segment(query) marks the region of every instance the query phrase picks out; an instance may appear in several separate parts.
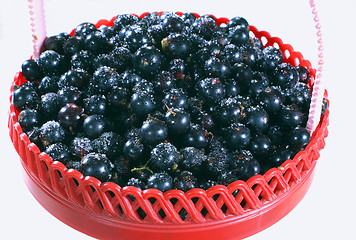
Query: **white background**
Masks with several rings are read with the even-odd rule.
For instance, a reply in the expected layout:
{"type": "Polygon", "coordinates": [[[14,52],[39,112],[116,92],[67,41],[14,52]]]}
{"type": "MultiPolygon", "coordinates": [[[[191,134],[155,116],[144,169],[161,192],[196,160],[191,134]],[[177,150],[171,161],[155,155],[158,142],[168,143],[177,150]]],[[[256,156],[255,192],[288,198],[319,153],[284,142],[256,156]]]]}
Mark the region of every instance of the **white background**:
{"type": "MultiPolygon", "coordinates": [[[[355,144],[355,133],[356,107],[354,93],[356,85],[355,68],[355,24],[356,0],[323,1],[319,0],[317,4],[322,26],[325,50],[324,85],[329,92],[331,105],[330,126],[330,134],[326,141],[326,147],[322,152],[316,168],[316,173],[311,188],[303,200],[293,211],[280,221],[266,230],[251,237],[248,239],[355,239],[355,173],[356,169],[355,144]]],[[[8,136],[7,121],[8,102],[10,85],[14,75],[20,68],[22,62],[32,54],[32,47],[27,4],[27,0],[0,0],[0,62],[1,150],[3,155],[0,160],[0,239],[35,239],[40,240],[87,239],[91,238],[65,225],[45,211],[34,199],[24,184],[20,162],[8,136]]],[[[196,12],[202,14],[211,13],[218,17],[227,17],[242,16],[259,29],[268,31],[273,36],[277,36],[300,52],[316,67],[317,55],[315,31],[308,0],[230,1],[191,1],[185,0],[173,1],[133,0],[129,1],[89,0],[45,0],[45,6],[48,35],[53,35],[63,31],[69,31],[81,22],[88,21],[95,22],[102,17],[108,19],[120,13],[142,13],[148,11],[159,11],[163,10],[196,12]]]]}

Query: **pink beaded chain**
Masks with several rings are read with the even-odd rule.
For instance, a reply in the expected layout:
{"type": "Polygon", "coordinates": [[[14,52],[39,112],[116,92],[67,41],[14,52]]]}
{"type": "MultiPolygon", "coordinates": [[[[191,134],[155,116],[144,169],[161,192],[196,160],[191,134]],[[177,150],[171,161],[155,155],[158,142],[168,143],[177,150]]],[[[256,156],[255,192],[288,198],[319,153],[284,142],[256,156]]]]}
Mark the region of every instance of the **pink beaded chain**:
{"type": "Polygon", "coordinates": [[[314,18],[315,25],[318,45],[318,66],[316,76],[314,82],[312,96],[309,113],[307,125],[307,129],[312,133],[318,125],[321,113],[322,103],[323,98],[324,90],[321,86],[321,81],[324,61],[323,58],[324,57],[323,50],[323,44],[321,28],[320,22],[316,8],[316,4],[315,4],[314,0],[310,0],[310,5],[314,18]]]}
{"type": "MultiPolygon", "coordinates": [[[[321,111],[323,95],[323,91],[324,91],[321,87],[321,81],[324,61],[323,60],[323,51],[321,27],[320,22],[316,8],[315,0],[310,0],[309,3],[313,13],[316,31],[318,46],[318,67],[316,76],[314,82],[311,102],[307,125],[307,128],[312,134],[319,122],[321,111]]],[[[33,55],[36,60],[39,56],[41,47],[46,37],[46,29],[44,11],[43,4],[43,0],[28,0],[29,4],[29,11],[31,24],[31,28],[33,40],[33,55]]]]}
{"type": "Polygon", "coordinates": [[[38,58],[40,54],[41,47],[43,43],[46,38],[46,31],[45,18],[44,13],[43,0],[28,0],[29,5],[30,23],[33,40],[33,55],[35,59],[39,59],[38,58]]]}

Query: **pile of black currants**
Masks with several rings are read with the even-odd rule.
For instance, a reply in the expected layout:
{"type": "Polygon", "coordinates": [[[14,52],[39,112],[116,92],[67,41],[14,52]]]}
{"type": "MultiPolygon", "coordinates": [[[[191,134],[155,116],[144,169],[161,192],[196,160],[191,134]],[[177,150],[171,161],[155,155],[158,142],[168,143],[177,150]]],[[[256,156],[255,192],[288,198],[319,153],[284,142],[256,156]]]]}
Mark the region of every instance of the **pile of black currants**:
{"type": "Polygon", "coordinates": [[[14,86],[13,104],[19,112],[18,121],[30,140],[56,161],[60,161],[68,168],[76,169],[86,176],[93,176],[103,182],[111,181],[123,186],[134,186],[141,189],[154,188],[164,191],[171,189],[188,190],[194,188],[206,189],[217,184],[227,185],[236,180],[246,180],[255,174],[262,174],[272,167],[277,167],[303,149],[310,141],[309,132],[305,129],[311,97],[311,90],[307,84],[310,78],[309,70],[301,66],[295,67],[283,62],[284,58],[282,52],[274,46],[264,47],[260,40],[250,35],[248,22],[242,17],[234,17],[224,26],[219,26],[213,16],[205,15],[198,18],[193,13],[185,13],[181,16],[171,12],[158,13],[152,12],[141,18],[127,14],[118,15],[112,26],[102,26],[98,28],[87,22],[77,25],[73,36],[63,33],[46,38],[43,50],[38,60],[28,59],[22,65],[22,75],[27,81],[20,86],[14,86]]]}

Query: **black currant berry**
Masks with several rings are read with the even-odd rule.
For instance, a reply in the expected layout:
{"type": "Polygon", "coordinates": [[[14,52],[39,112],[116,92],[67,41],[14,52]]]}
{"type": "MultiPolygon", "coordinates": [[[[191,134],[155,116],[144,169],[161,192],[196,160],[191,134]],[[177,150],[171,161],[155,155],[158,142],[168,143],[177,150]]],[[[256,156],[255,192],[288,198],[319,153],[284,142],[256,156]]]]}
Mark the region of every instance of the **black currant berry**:
{"type": "Polygon", "coordinates": [[[59,122],[51,120],[43,124],[40,129],[40,137],[44,146],[47,146],[54,143],[61,142],[65,140],[66,134],[64,129],[60,124],[59,122]]]}
{"type": "Polygon", "coordinates": [[[59,110],[58,115],[58,120],[63,126],[70,127],[76,127],[81,118],[82,112],[83,114],[83,109],[79,106],[73,103],[69,103],[67,104],[59,110]]]}
{"type": "Polygon", "coordinates": [[[37,62],[33,59],[28,59],[22,63],[21,70],[23,76],[26,80],[31,81],[38,81],[42,79],[43,75],[43,73],[37,62]]]}
{"type": "Polygon", "coordinates": [[[105,132],[106,126],[107,124],[105,118],[101,115],[91,115],[86,118],[83,123],[83,130],[86,136],[90,138],[96,138],[100,136],[101,134],[105,132]]]}
{"type": "Polygon", "coordinates": [[[155,173],[148,178],[147,183],[147,187],[150,188],[154,188],[159,190],[163,192],[168,190],[172,189],[173,181],[172,177],[167,173],[165,172],[158,172],[160,173],[155,173]]]}
{"type": "Polygon", "coordinates": [[[113,166],[109,159],[107,158],[105,154],[91,153],[89,153],[81,160],[80,167],[79,171],[83,173],[84,176],[90,176],[94,177],[98,179],[102,182],[105,182],[109,180],[112,174],[112,170],[113,166]]]}
{"type": "Polygon", "coordinates": [[[64,144],[59,142],[60,143],[55,143],[48,146],[47,147],[45,151],[53,160],[54,161],[59,161],[65,164],[73,159],[72,158],[71,152],[70,152],[68,147],[64,144]]]}
{"type": "Polygon", "coordinates": [[[150,46],[144,46],[140,48],[139,48],[134,55],[133,61],[136,72],[144,77],[151,78],[157,74],[160,71],[163,64],[163,57],[160,51],[154,47],[150,46]]]}
{"type": "Polygon", "coordinates": [[[172,172],[176,170],[178,166],[179,158],[179,153],[175,146],[174,146],[170,143],[160,143],[154,148],[152,150],[150,154],[149,166],[153,171],[158,172],[164,171],[167,172],[172,172]]]}
{"type": "Polygon", "coordinates": [[[136,92],[131,96],[130,105],[131,109],[135,114],[141,118],[146,118],[149,113],[153,112],[156,106],[153,95],[149,94],[151,93],[143,92],[136,92]]]}
{"type": "Polygon", "coordinates": [[[37,110],[33,109],[25,109],[21,111],[18,116],[18,121],[20,124],[23,131],[26,132],[32,130],[34,127],[38,127],[40,123],[40,118],[37,110]]]}
{"type": "Polygon", "coordinates": [[[250,142],[251,138],[250,130],[245,126],[242,124],[236,123],[238,124],[232,124],[226,131],[224,135],[224,137],[226,141],[228,147],[234,150],[246,149],[250,142]]]}
{"type": "Polygon", "coordinates": [[[167,125],[163,121],[156,119],[150,119],[150,118],[144,122],[141,128],[141,134],[143,143],[150,145],[155,145],[166,140],[166,139],[168,135],[168,129],[167,125]]]}
{"type": "Polygon", "coordinates": [[[62,56],[56,52],[52,50],[48,50],[40,54],[38,61],[38,64],[45,74],[50,76],[57,75],[58,75],[64,72],[64,60],[62,56]]]}

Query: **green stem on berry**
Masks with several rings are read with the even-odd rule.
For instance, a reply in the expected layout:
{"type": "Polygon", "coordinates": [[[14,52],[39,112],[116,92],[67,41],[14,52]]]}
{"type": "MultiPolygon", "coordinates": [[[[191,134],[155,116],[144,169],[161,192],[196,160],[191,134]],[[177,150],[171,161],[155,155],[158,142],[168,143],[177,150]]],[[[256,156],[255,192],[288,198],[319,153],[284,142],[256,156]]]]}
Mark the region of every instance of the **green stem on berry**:
{"type": "Polygon", "coordinates": [[[148,170],[151,174],[155,173],[150,169],[149,170],[149,166],[148,168],[147,166],[149,162],[149,160],[141,167],[136,168],[136,167],[132,169],[131,168],[131,172],[143,170],[148,170]]]}

